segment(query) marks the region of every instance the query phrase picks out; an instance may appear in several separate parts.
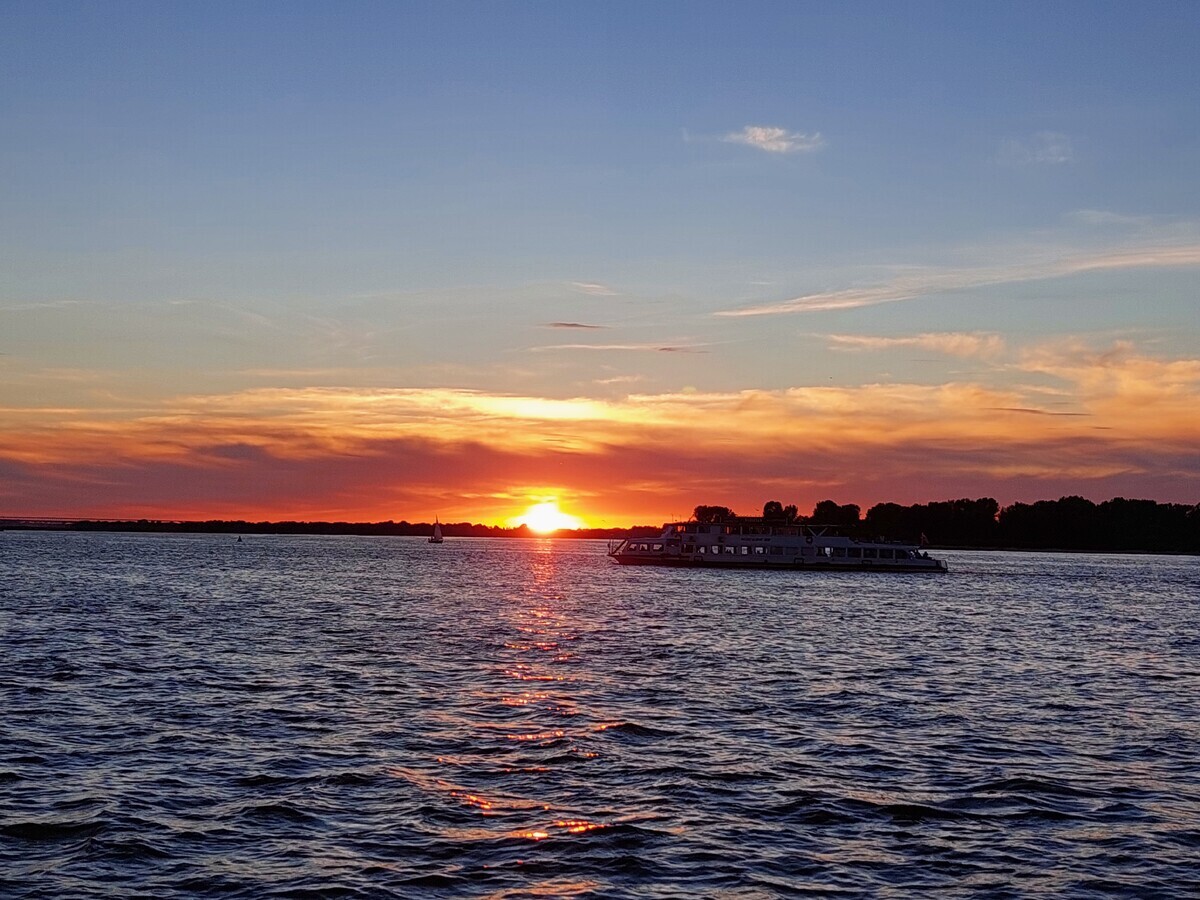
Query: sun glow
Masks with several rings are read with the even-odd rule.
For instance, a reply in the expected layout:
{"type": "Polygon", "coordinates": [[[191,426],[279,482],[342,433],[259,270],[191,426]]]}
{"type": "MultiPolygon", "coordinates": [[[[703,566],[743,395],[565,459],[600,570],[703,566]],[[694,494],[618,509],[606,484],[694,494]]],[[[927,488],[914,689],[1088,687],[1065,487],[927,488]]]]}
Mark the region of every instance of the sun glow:
{"type": "Polygon", "coordinates": [[[586,527],[582,520],[574,516],[561,511],[556,500],[549,500],[531,506],[520,516],[510,521],[513,526],[525,525],[531,530],[538,533],[544,534],[563,529],[576,529],[586,527]]]}

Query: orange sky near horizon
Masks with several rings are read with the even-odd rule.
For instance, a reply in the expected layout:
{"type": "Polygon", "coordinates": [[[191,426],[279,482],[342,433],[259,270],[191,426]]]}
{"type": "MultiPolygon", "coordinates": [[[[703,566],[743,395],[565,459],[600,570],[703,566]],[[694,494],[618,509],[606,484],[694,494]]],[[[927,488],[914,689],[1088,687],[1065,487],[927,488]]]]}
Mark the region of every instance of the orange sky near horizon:
{"type": "Polygon", "coordinates": [[[1039,345],[997,362],[1010,383],[878,384],[622,396],[616,399],[535,397],[452,389],[276,388],[109,403],[106,407],[8,405],[0,432],[0,506],[6,514],[93,517],[205,518],[450,521],[508,524],[536,503],[551,501],[592,528],[654,523],[686,515],[699,503],[722,504],[750,514],[771,498],[806,509],[826,497],[842,503],[915,502],[987,495],[1006,503],[1078,493],[1099,500],[1119,495],[1192,503],[1200,493],[1195,461],[1200,439],[1200,359],[1161,359],[1116,342],[1101,350],[1073,342],[1039,345]]]}

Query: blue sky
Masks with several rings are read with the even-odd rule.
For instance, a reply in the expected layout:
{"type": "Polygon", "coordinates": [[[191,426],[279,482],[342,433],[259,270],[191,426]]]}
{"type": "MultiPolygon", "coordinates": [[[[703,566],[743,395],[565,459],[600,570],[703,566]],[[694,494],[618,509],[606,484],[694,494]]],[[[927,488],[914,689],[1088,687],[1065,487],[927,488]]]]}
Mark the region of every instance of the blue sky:
{"type": "Polygon", "coordinates": [[[270,389],[439,389],[626,403],[627,396],[901,385],[1043,390],[1064,408],[1099,416],[1080,385],[1035,360],[1056,351],[1180,364],[1197,356],[1200,172],[1200,7],[1194,4],[430,3],[8,3],[0,16],[0,399],[23,411],[94,408],[129,423],[200,397],[270,389]]]}

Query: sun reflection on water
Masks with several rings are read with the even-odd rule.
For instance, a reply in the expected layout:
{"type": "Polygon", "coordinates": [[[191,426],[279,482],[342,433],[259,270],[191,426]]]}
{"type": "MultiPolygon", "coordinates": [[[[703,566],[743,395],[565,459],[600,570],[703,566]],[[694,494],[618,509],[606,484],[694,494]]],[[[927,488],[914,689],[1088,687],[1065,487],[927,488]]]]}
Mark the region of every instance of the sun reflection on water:
{"type": "MultiPolygon", "coordinates": [[[[405,776],[481,817],[478,826],[446,824],[441,830],[459,840],[479,841],[516,840],[538,843],[569,837],[577,838],[612,826],[591,816],[588,808],[555,808],[537,799],[539,784],[551,786],[563,775],[562,764],[577,761],[592,763],[602,758],[596,737],[623,723],[590,711],[578,701],[587,694],[583,627],[562,587],[562,557],[552,540],[543,540],[522,560],[525,566],[522,576],[509,582],[518,586],[509,602],[502,603],[498,629],[509,632],[495,646],[491,683],[471,694],[469,707],[461,712],[458,731],[473,735],[473,745],[437,757],[437,764],[454,773],[452,778],[431,778],[423,773],[405,776]],[[492,789],[498,776],[508,779],[502,792],[492,789]],[[476,786],[487,783],[490,789],[482,791],[476,786]]],[[[550,895],[569,895],[557,890],[550,895]]]]}
{"type": "Polygon", "coordinates": [[[516,889],[503,889],[483,896],[480,900],[514,900],[532,897],[546,897],[565,898],[587,893],[593,893],[601,887],[600,882],[589,880],[572,880],[556,878],[551,878],[536,884],[532,884],[516,889]]]}

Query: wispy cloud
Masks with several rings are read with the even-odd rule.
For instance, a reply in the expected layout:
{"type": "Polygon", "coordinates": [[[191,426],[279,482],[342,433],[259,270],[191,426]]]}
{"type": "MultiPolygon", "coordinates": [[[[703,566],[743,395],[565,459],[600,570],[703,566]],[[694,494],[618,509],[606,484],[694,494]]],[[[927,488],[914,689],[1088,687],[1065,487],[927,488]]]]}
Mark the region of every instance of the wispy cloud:
{"type": "Polygon", "coordinates": [[[1071,140],[1067,135],[1057,132],[1043,131],[1025,138],[1008,138],[1001,143],[997,158],[1002,165],[1019,166],[1049,164],[1054,165],[1069,163],[1075,159],[1071,140]]]}
{"type": "Polygon", "coordinates": [[[35,310],[60,309],[94,305],[94,301],[66,299],[68,300],[53,300],[24,303],[19,303],[11,305],[0,305],[0,312],[19,312],[35,310]]]}
{"type": "Polygon", "coordinates": [[[621,375],[602,379],[596,379],[593,383],[601,385],[606,385],[635,383],[644,380],[644,376],[640,375],[621,375]]]}
{"type": "Polygon", "coordinates": [[[619,296],[619,292],[609,286],[602,283],[594,282],[571,282],[571,287],[577,292],[594,296],[619,296]]]}
{"type": "Polygon", "coordinates": [[[859,351],[886,350],[896,348],[915,348],[964,357],[995,357],[1005,350],[1005,340],[996,333],[970,332],[935,332],[905,336],[881,336],[834,334],[824,336],[830,343],[830,349],[841,351],[859,351]]]}
{"type": "Polygon", "coordinates": [[[713,315],[723,317],[735,317],[823,311],[849,309],[911,299],[921,294],[898,283],[865,288],[855,288],[809,294],[778,302],[730,310],[717,310],[713,315]]]}
{"type": "Polygon", "coordinates": [[[561,329],[603,329],[607,326],[572,322],[551,322],[542,327],[561,329]]]}
{"type": "Polygon", "coordinates": [[[588,351],[639,351],[681,353],[704,353],[703,345],[666,345],[650,343],[631,343],[591,344],[573,343],[541,346],[530,348],[535,351],[581,350],[588,351]]]}
{"type": "Polygon", "coordinates": [[[742,130],[724,135],[721,140],[725,142],[741,144],[772,153],[790,153],[815,150],[823,146],[825,142],[820,133],[807,134],[798,132],[791,132],[781,127],[773,126],[759,126],[747,125],[742,130]]]}
{"type": "Polygon", "coordinates": [[[1148,216],[1136,216],[1114,212],[1109,210],[1081,209],[1065,214],[1067,220],[1090,226],[1140,227],[1152,224],[1153,220],[1148,216]]]}
{"type": "Polygon", "coordinates": [[[1051,416],[1074,417],[1087,416],[1087,413],[1071,412],[1057,412],[1034,408],[1014,407],[993,407],[989,409],[994,411],[1043,416],[1051,416]]]}
{"type": "Polygon", "coordinates": [[[905,267],[885,283],[811,293],[781,301],[736,309],[716,311],[713,315],[735,317],[842,310],[915,299],[919,297],[989,286],[1062,277],[1093,271],[1145,268],[1200,266],[1200,242],[1138,244],[1087,251],[1044,249],[1010,249],[1002,252],[1012,259],[1011,263],[960,267],[905,267]]]}

